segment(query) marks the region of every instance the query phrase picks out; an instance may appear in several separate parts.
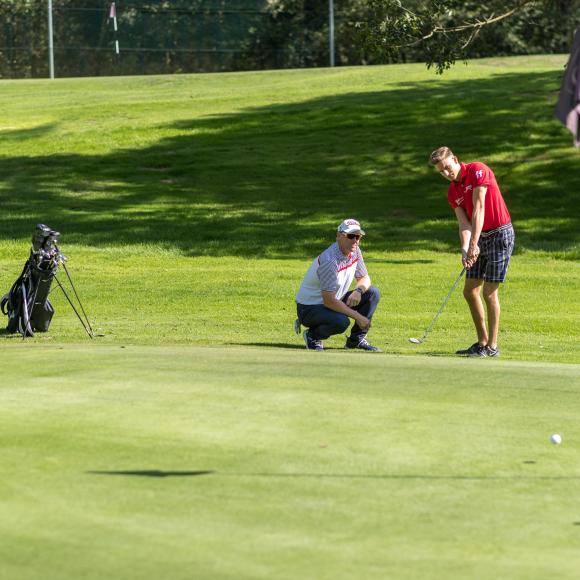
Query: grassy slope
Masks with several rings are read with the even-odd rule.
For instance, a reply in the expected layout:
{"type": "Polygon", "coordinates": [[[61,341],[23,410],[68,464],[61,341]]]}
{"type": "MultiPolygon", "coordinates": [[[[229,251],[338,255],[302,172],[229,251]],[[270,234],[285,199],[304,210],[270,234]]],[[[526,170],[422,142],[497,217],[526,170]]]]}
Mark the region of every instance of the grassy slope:
{"type": "Polygon", "coordinates": [[[445,185],[424,163],[430,150],[443,142],[493,165],[503,187],[518,230],[518,249],[504,293],[504,358],[577,363],[578,319],[578,154],[551,115],[563,57],[482,61],[438,78],[418,66],[222,75],[8,82],[0,93],[0,284],[7,289],[21,268],[33,224],[42,220],[60,229],[72,272],[97,329],[106,335],[89,344],[61,295],[54,293],[57,313],[50,333],[22,343],[19,338],[1,336],[0,435],[6,477],[0,484],[0,559],[4,573],[19,578],[183,577],[220,578],[354,578],[575,577],[577,571],[575,486],[579,476],[575,407],[579,383],[578,365],[343,353],[341,338],[331,339],[325,358],[305,352],[291,332],[294,293],[309,259],[332,238],[331,229],[346,215],[361,217],[369,232],[365,255],[384,297],[372,337],[389,354],[446,354],[473,339],[459,291],[450,302],[429,343],[418,348],[405,341],[425,328],[459,271],[455,225],[444,198],[445,185]],[[565,435],[562,447],[550,447],[546,438],[555,430],[565,435]]]}
{"type": "Polygon", "coordinates": [[[441,79],[424,70],[423,65],[267,73],[112,79],[10,82],[2,85],[4,190],[10,211],[2,213],[2,231],[20,238],[28,232],[30,219],[39,216],[58,224],[69,242],[102,246],[156,242],[191,255],[247,255],[249,247],[260,255],[303,256],[317,250],[325,227],[331,228],[343,215],[356,211],[373,233],[369,246],[376,251],[455,247],[456,233],[449,227],[453,217],[444,202],[443,187],[424,162],[430,150],[443,142],[452,145],[467,159],[480,158],[494,165],[518,224],[520,249],[533,248],[562,254],[577,246],[573,207],[578,159],[564,130],[552,119],[551,108],[561,75],[562,57],[484,61],[456,69],[441,79]],[[192,224],[200,238],[192,236],[192,224]]]}
{"type": "MultiPolygon", "coordinates": [[[[579,278],[577,266],[579,159],[567,133],[552,119],[551,110],[561,74],[562,57],[479,61],[438,78],[419,65],[243,74],[3,82],[0,98],[2,117],[0,249],[3,265],[0,282],[7,289],[19,270],[33,224],[41,220],[61,230],[72,270],[105,342],[158,342],[291,344],[292,299],[309,259],[331,241],[333,227],[348,214],[361,218],[370,233],[364,246],[374,280],[385,298],[373,330],[376,341],[390,353],[412,352],[404,340],[423,331],[458,272],[456,225],[445,200],[445,185],[426,165],[425,158],[434,146],[447,142],[467,159],[478,158],[490,163],[496,171],[515,220],[518,252],[504,294],[504,352],[507,357],[576,362],[579,278]]],[[[467,312],[458,293],[427,351],[444,354],[473,339],[467,312]]],[[[79,341],[82,334],[62,297],[55,295],[58,311],[51,334],[38,341],[79,341]]]]}
{"type": "Polygon", "coordinates": [[[189,347],[31,347],[18,356],[23,368],[15,367],[12,346],[0,353],[5,385],[0,392],[3,479],[0,484],[1,534],[0,556],[6,577],[31,578],[209,578],[213,579],[368,578],[575,578],[580,562],[577,546],[579,514],[575,492],[579,479],[578,372],[572,365],[529,364],[501,361],[487,368],[485,383],[466,380],[474,361],[433,359],[366,357],[348,353],[332,357],[332,366],[315,353],[265,350],[257,360],[254,349],[243,347],[227,350],[189,347]],[[548,435],[557,430],[565,437],[561,447],[549,445],[548,435]]]}

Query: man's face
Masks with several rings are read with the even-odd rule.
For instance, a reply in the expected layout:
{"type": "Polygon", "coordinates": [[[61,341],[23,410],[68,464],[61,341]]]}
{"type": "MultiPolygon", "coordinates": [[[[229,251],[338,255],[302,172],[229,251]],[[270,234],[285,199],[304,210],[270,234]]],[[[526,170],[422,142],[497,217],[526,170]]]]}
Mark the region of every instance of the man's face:
{"type": "Polygon", "coordinates": [[[359,233],[347,234],[338,231],[337,236],[337,242],[342,253],[346,256],[356,249],[362,237],[359,233]]]}
{"type": "Polygon", "coordinates": [[[435,165],[435,169],[446,179],[450,181],[459,181],[461,177],[461,167],[456,157],[454,156],[450,156],[440,161],[440,162],[435,165]]]}

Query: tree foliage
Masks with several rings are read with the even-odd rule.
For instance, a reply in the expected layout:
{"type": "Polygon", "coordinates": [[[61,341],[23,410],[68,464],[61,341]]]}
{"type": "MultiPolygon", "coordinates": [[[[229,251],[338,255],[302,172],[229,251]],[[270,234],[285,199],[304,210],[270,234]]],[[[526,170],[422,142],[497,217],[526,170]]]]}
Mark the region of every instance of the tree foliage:
{"type": "MultiPolygon", "coordinates": [[[[244,53],[241,57],[245,63],[254,62],[265,68],[294,68],[308,66],[327,66],[329,62],[329,0],[266,0],[267,19],[262,27],[254,29],[251,36],[244,45],[244,53]]],[[[344,65],[361,64],[367,62],[358,40],[357,22],[367,20],[371,13],[367,0],[335,0],[335,49],[336,63],[344,65]]]]}
{"type": "Polygon", "coordinates": [[[388,61],[424,60],[429,68],[435,66],[437,73],[442,73],[457,61],[472,56],[484,56],[544,52],[566,52],[575,26],[579,23],[580,0],[518,0],[508,3],[503,0],[368,0],[369,18],[358,22],[361,44],[370,54],[388,61]]]}
{"type": "MultiPolygon", "coordinates": [[[[55,62],[58,76],[136,74],[313,67],[329,66],[329,0],[134,0],[117,3],[118,33],[114,32],[109,14],[110,0],[53,0],[55,62]],[[115,54],[115,42],[118,38],[121,49],[120,56],[115,54]]],[[[458,60],[475,57],[539,53],[568,52],[575,27],[580,24],[580,0],[378,0],[335,0],[335,63],[339,65],[421,61],[441,72],[458,60]]],[[[0,77],[48,76],[47,0],[0,0],[0,77]]]]}

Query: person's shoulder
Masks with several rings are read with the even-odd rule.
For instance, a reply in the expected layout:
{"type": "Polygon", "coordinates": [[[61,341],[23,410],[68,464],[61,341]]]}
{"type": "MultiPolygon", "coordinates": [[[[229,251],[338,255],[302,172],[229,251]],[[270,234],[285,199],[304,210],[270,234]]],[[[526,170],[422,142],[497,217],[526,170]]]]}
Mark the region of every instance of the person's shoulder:
{"type": "Polygon", "coordinates": [[[318,261],[320,265],[331,262],[331,263],[335,263],[337,260],[337,244],[333,243],[321,253],[318,257],[318,261]]]}
{"type": "Polygon", "coordinates": [[[496,178],[495,177],[492,170],[484,163],[478,161],[468,164],[467,174],[467,178],[468,182],[474,185],[486,185],[496,178]]]}
{"type": "Polygon", "coordinates": [[[479,161],[475,161],[467,164],[467,171],[472,174],[478,171],[484,170],[485,171],[491,171],[490,167],[484,163],[479,161]]]}

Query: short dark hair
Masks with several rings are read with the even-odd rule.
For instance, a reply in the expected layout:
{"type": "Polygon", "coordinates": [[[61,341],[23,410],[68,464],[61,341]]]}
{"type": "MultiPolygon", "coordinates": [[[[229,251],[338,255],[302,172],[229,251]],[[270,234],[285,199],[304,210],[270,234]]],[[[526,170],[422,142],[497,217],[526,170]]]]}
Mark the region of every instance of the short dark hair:
{"type": "Polygon", "coordinates": [[[430,156],[429,163],[434,166],[443,160],[451,156],[455,156],[449,147],[445,146],[442,146],[433,151],[430,156]]]}

